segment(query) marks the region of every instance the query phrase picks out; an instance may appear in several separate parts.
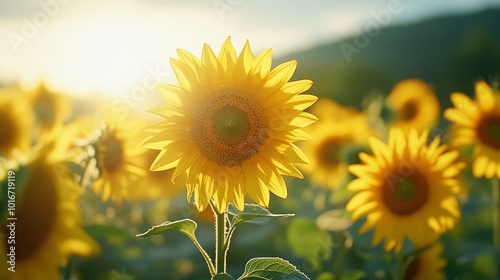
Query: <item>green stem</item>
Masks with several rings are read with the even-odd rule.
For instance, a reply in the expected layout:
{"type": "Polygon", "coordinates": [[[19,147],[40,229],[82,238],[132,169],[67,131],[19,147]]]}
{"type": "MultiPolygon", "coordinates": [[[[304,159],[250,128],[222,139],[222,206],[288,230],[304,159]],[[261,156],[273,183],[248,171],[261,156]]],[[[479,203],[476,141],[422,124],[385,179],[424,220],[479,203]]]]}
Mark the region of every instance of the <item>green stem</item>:
{"type": "Polygon", "coordinates": [[[400,252],[395,255],[395,263],[393,269],[392,276],[394,280],[402,280],[404,276],[406,270],[407,264],[403,259],[400,252]]]}
{"type": "Polygon", "coordinates": [[[213,276],[216,274],[216,270],[209,255],[208,254],[203,248],[196,238],[192,238],[192,237],[188,235],[188,236],[192,241],[194,244],[198,249],[204,258],[206,262],[210,272],[211,276],[213,276]]]}
{"type": "Polygon", "coordinates": [[[224,245],[224,253],[227,257],[227,253],[229,249],[230,241],[234,232],[236,228],[236,226],[235,225],[231,225],[228,231],[227,238],[226,236],[226,241],[224,245]]]}
{"type": "Polygon", "coordinates": [[[90,166],[90,164],[91,158],[87,158],[89,159],[86,159],[85,164],[83,168],[82,173],[78,181],[79,186],[84,187],[83,184],[87,176],[88,170],[90,166]]]}
{"type": "Polygon", "coordinates": [[[65,280],[69,280],[71,279],[72,271],[73,262],[71,256],[68,260],[66,267],[64,271],[64,274],[63,279],[65,280]]]}
{"type": "Polygon", "coordinates": [[[212,209],[215,215],[215,224],[216,246],[215,250],[216,260],[215,265],[217,274],[226,272],[226,228],[227,212],[221,213],[218,212],[215,206],[211,203],[212,209]]]}
{"type": "MultiPolygon", "coordinates": [[[[500,250],[500,178],[493,178],[492,181],[493,208],[493,243],[496,250],[500,250]]],[[[500,258],[498,258],[496,267],[496,275],[495,280],[500,276],[500,258]]]]}
{"type": "Polygon", "coordinates": [[[342,275],[345,261],[345,258],[351,246],[347,244],[352,244],[352,238],[350,235],[347,231],[343,231],[342,234],[343,240],[340,247],[337,258],[335,262],[333,270],[335,274],[335,279],[342,279],[342,275]]]}
{"type": "MultiPolygon", "coordinates": [[[[78,180],[78,185],[82,187],[83,187],[83,183],[87,175],[90,164],[90,159],[87,159],[85,162],[84,169],[83,167],[82,173],[79,179],[78,180]]],[[[71,278],[72,270],[72,264],[71,257],[70,257],[64,271],[64,275],[63,278],[64,280],[68,280],[71,278]]]]}

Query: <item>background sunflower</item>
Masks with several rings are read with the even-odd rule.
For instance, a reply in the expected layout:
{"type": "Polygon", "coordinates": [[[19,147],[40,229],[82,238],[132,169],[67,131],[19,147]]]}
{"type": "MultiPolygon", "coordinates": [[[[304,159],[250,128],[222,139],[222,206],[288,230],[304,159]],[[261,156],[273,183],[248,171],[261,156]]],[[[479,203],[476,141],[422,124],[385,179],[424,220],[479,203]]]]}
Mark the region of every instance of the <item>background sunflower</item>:
{"type": "Polygon", "coordinates": [[[415,129],[420,132],[425,129],[431,129],[436,125],[440,115],[440,105],[433,87],[421,80],[417,79],[407,79],[409,80],[404,80],[395,85],[391,92],[387,97],[386,102],[388,107],[394,115],[391,126],[395,127],[399,127],[408,133],[411,129],[415,129]]]}
{"type": "Polygon", "coordinates": [[[465,165],[455,162],[459,154],[455,151],[446,151],[446,146],[440,146],[440,139],[437,138],[427,145],[428,131],[418,135],[415,129],[406,136],[400,128],[390,130],[388,145],[375,138],[370,138],[370,145],[373,155],[361,153],[360,157],[362,164],[351,165],[348,170],[359,178],[348,184],[347,188],[355,194],[346,206],[347,210],[351,212],[354,221],[366,215],[366,220],[360,231],[365,232],[374,227],[372,242],[374,246],[384,239],[384,249],[388,251],[394,248],[396,252],[401,251],[406,238],[417,244],[426,244],[432,242],[441,234],[453,228],[460,216],[460,211],[458,202],[455,196],[462,187],[456,177],[465,165]]]}
{"type": "Polygon", "coordinates": [[[144,176],[145,172],[142,168],[144,165],[140,163],[144,158],[144,151],[140,146],[140,122],[128,120],[121,121],[113,119],[107,122],[101,134],[95,144],[95,155],[97,167],[99,172],[98,179],[94,181],[92,187],[95,193],[100,196],[105,201],[109,199],[120,202],[127,193],[129,188],[138,187],[136,183],[140,177],[144,176]]]}
{"type": "Polygon", "coordinates": [[[311,109],[311,113],[318,117],[319,121],[309,126],[306,130],[311,136],[311,140],[300,145],[304,152],[311,160],[311,164],[299,165],[302,170],[311,177],[312,183],[318,186],[327,188],[336,189],[343,185],[348,177],[347,166],[350,160],[353,164],[357,159],[356,153],[367,145],[369,137],[374,134],[368,122],[367,116],[363,113],[353,108],[342,106],[329,99],[320,99],[311,109]]]}
{"type": "MultiPolygon", "coordinates": [[[[71,179],[65,166],[60,163],[48,161],[45,153],[48,149],[42,149],[39,155],[25,167],[21,167],[16,173],[26,172],[25,180],[15,188],[18,190],[15,227],[16,226],[15,236],[16,272],[5,274],[3,279],[59,279],[60,269],[66,266],[71,255],[89,256],[98,252],[99,248],[97,244],[82,228],[83,223],[78,204],[80,193],[78,186],[71,179]]],[[[2,239],[2,253],[12,246],[7,243],[7,239],[2,239]]],[[[1,265],[1,273],[7,272],[7,262],[3,261],[1,265]]],[[[1,233],[7,235],[8,228],[4,226],[1,233]]],[[[2,190],[7,190],[6,186],[2,186],[2,190]]],[[[7,184],[5,180],[2,185],[7,184]]]]}
{"type": "Polygon", "coordinates": [[[483,81],[478,81],[475,85],[476,97],[475,102],[462,93],[452,93],[451,98],[455,108],[450,108],[445,111],[445,117],[455,124],[451,144],[455,147],[461,147],[474,145],[474,152],[473,173],[475,177],[500,178],[500,94],[494,93],[490,86],[483,81]]]}

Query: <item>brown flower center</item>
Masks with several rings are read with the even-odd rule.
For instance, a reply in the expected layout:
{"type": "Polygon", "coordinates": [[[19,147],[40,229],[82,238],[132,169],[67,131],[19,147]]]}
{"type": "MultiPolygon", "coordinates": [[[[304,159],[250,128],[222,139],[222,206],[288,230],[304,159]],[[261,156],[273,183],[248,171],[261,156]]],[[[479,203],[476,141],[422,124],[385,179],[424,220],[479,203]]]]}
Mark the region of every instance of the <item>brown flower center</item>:
{"type": "Polygon", "coordinates": [[[192,120],[191,132],[195,143],[199,150],[208,160],[213,161],[222,166],[237,166],[246,160],[257,154],[267,137],[267,128],[265,116],[261,107],[252,95],[245,91],[234,89],[223,88],[211,94],[203,101],[199,105],[192,120]]]}
{"type": "MultiPolygon", "coordinates": [[[[54,226],[57,218],[57,210],[58,196],[56,187],[58,178],[51,166],[40,162],[32,163],[28,168],[28,173],[26,181],[23,185],[23,190],[22,194],[18,194],[20,199],[16,213],[15,230],[16,235],[15,237],[16,261],[22,261],[28,259],[39,251],[41,247],[46,244],[51,233],[55,230],[54,226]]],[[[6,236],[9,234],[8,228],[4,228],[6,236]]],[[[11,246],[6,243],[7,249],[11,246]]]]}
{"type": "Polygon", "coordinates": [[[416,212],[424,206],[427,200],[429,191],[429,187],[424,175],[415,170],[409,177],[399,177],[392,179],[387,179],[382,189],[382,198],[386,207],[393,213],[400,216],[410,215],[416,212]]]}
{"type": "Polygon", "coordinates": [[[404,280],[415,280],[418,275],[419,268],[420,266],[420,262],[418,257],[416,257],[416,258],[412,260],[405,271],[404,280]]]}
{"type": "Polygon", "coordinates": [[[101,146],[101,154],[102,166],[107,172],[111,173],[117,170],[121,165],[123,161],[123,152],[124,154],[123,144],[121,140],[117,138],[116,134],[112,131],[108,131],[106,135],[104,135],[102,140],[100,144],[101,146]]]}
{"type": "Polygon", "coordinates": [[[343,140],[333,137],[326,139],[322,142],[317,150],[317,156],[321,164],[325,165],[330,167],[338,165],[341,161],[341,149],[343,142],[343,140]]]}
{"type": "Polygon", "coordinates": [[[419,109],[417,102],[414,100],[407,100],[409,101],[405,102],[401,109],[400,113],[402,121],[403,120],[408,121],[412,120],[417,116],[419,109]]]}
{"type": "Polygon", "coordinates": [[[500,149],[500,115],[487,115],[480,120],[477,130],[478,138],[485,144],[496,149],[500,149]]]}
{"type": "Polygon", "coordinates": [[[15,124],[15,121],[9,113],[9,111],[0,111],[0,135],[2,135],[0,138],[0,153],[5,153],[9,151],[14,143],[16,138],[17,132],[17,128],[15,124]]]}

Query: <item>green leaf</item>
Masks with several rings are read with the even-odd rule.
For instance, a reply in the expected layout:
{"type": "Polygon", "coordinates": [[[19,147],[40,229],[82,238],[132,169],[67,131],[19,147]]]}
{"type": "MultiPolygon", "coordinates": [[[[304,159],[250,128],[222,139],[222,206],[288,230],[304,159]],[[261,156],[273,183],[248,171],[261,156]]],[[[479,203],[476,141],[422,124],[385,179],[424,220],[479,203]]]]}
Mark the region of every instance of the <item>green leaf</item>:
{"type": "Polygon", "coordinates": [[[306,275],[301,272],[294,266],[287,261],[280,258],[275,258],[268,257],[264,258],[256,258],[249,260],[245,266],[244,274],[237,280],[256,280],[287,279],[294,280],[309,279],[306,275]]]}
{"type": "Polygon", "coordinates": [[[140,237],[146,237],[172,231],[177,231],[183,233],[192,239],[196,239],[195,236],[195,231],[198,225],[193,220],[189,219],[177,220],[179,221],[170,222],[168,221],[160,225],[154,226],[150,229],[144,233],[135,236],[140,237]]]}
{"type": "Polygon", "coordinates": [[[220,274],[215,275],[210,279],[212,280],[234,280],[234,278],[230,275],[226,273],[218,273],[220,274]]]}
{"type": "Polygon", "coordinates": [[[367,277],[367,273],[365,271],[359,270],[353,270],[355,271],[350,271],[345,274],[344,279],[353,280],[359,280],[364,279],[367,277]]]}
{"type": "Polygon", "coordinates": [[[244,211],[239,211],[234,205],[230,204],[228,208],[228,213],[233,216],[232,222],[233,226],[241,222],[246,222],[258,224],[265,224],[269,222],[271,218],[290,217],[295,215],[293,214],[274,214],[270,212],[266,209],[258,205],[254,204],[245,204],[244,211]]]}
{"type": "Polygon", "coordinates": [[[82,176],[83,172],[84,171],[82,166],[79,164],[74,162],[66,161],[66,165],[68,169],[71,173],[76,174],[79,176],[82,176]]]}
{"type": "Polygon", "coordinates": [[[332,239],[328,233],[322,230],[316,225],[314,221],[304,217],[293,219],[293,221],[287,226],[286,237],[288,242],[293,252],[298,256],[305,258],[311,257],[314,259],[320,259],[325,260],[330,258],[333,245],[332,239]]]}

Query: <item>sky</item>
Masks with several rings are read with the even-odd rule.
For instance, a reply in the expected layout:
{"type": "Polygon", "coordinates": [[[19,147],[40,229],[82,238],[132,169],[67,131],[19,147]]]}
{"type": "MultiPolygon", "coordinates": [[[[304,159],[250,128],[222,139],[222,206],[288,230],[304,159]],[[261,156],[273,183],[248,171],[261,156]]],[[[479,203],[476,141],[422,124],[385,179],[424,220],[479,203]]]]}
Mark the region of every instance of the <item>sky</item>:
{"type": "Polygon", "coordinates": [[[187,0],[183,1],[155,0],[1,0],[0,6],[0,84],[19,83],[24,87],[34,87],[42,80],[51,89],[76,95],[92,94],[97,92],[118,95],[140,85],[149,87],[157,82],[175,82],[175,77],[169,64],[169,57],[176,57],[176,48],[186,49],[199,57],[204,43],[208,43],[216,53],[229,35],[238,52],[248,39],[255,55],[267,48],[273,48],[273,56],[277,57],[363,32],[369,26],[401,25],[440,15],[467,13],[491,7],[500,7],[500,0],[440,0],[369,0],[347,1],[333,0],[325,1],[285,0],[187,0]]]}

